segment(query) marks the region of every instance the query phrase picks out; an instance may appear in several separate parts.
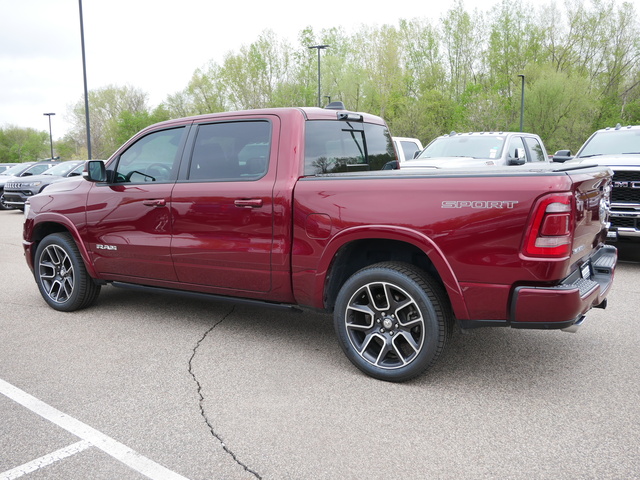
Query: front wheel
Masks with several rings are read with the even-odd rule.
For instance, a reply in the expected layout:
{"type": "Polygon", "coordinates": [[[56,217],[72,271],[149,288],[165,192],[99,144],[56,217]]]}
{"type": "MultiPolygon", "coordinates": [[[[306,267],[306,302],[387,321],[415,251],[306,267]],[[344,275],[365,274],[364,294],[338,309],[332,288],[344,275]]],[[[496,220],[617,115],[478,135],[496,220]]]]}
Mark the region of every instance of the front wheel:
{"type": "Polygon", "coordinates": [[[100,291],[100,287],[88,274],[78,249],[71,235],[67,233],[56,233],[48,236],[40,242],[36,251],[34,266],[35,279],[41,294],[46,302],[53,308],[60,311],[73,311],[87,307],[96,300],[100,291]]]}
{"type": "Polygon", "coordinates": [[[14,208],[12,206],[5,203],[5,200],[3,195],[1,196],[0,197],[0,210],[9,210],[14,208]]]}
{"type": "Polygon", "coordinates": [[[367,267],[357,272],[346,281],[338,294],[334,314],[334,326],[343,351],[353,364],[368,375],[383,380],[397,382],[406,381],[419,375],[434,364],[444,349],[452,330],[453,316],[443,288],[423,271],[413,265],[397,262],[384,262],[367,267]]]}

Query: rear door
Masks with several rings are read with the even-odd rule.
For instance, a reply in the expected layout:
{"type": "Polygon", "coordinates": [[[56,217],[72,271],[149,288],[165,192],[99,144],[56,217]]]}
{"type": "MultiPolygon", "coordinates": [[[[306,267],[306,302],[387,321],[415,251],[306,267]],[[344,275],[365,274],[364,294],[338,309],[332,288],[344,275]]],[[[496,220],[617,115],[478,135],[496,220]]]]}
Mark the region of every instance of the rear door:
{"type": "Polygon", "coordinates": [[[178,279],[182,283],[198,285],[205,291],[228,289],[235,291],[265,292],[271,289],[271,256],[273,240],[274,189],[280,122],[276,116],[248,116],[239,121],[221,121],[194,125],[190,140],[191,149],[183,160],[179,181],[173,190],[172,201],[174,218],[171,251],[178,279]]]}

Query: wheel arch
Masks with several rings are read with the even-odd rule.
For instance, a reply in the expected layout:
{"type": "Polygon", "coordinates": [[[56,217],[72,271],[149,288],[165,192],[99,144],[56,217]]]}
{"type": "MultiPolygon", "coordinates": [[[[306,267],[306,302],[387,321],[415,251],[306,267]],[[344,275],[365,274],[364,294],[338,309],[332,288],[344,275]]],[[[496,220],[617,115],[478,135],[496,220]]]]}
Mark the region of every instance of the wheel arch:
{"type": "Polygon", "coordinates": [[[87,250],[75,225],[65,221],[65,217],[59,218],[51,217],[34,224],[30,235],[32,246],[30,250],[30,265],[34,264],[35,253],[40,242],[49,235],[55,233],[69,233],[73,239],[78,249],[90,277],[97,278],[97,275],[90,260],[89,252],[87,250]]]}
{"type": "Polygon", "coordinates": [[[346,280],[357,271],[372,264],[387,261],[399,261],[414,264],[430,275],[443,286],[456,318],[460,319],[469,318],[459,283],[445,256],[431,239],[415,231],[394,226],[379,228],[374,231],[369,227],[356,228],[334,237],[324,250],[318,272],[325,272],[322,279],[324,309],[332,313],[339,290],[346,280]]]}

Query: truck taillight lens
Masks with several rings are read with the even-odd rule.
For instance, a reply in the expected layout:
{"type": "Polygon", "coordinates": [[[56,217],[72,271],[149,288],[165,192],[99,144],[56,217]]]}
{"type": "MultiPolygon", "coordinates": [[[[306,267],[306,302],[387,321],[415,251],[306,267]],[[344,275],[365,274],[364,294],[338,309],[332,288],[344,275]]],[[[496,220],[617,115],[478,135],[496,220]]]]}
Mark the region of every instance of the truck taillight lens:
{"type": "Polygon", "coordinates": [[[530,256],[563,257],[569,255],[571,251],[573,229],[574,225],[572,202],[572,194],[552,194],[544,197],[536,203],[533,220],[526,235],[523,254],[530,256]]]}

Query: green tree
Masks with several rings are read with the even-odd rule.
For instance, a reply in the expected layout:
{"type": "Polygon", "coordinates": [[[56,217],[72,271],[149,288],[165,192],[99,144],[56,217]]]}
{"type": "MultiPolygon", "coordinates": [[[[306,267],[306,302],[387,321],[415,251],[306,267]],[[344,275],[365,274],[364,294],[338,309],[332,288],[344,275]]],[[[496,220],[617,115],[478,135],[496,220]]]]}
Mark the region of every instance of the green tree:
{"type": "Polygon", "coordinates": [[[0,162],[20,163],[30,161],[35,161],[50,157],[51,148],[49,134],[44,131],[40,131],[30,128],[22,128],[10,125],[4,128],[0,129],[0,162]]]}
{"type": "Polygon", "coordinates": [[[598,105],[593,101],[589,79],[576,73],[572,74],[556,71],[553,65],[532,67],[526,71],[527,85],[525,89],[525,130],[534,132],[540,135],[548,150],[552,153],[560,149],[570,149],[575,152],[583,142],[593,131],[592,119],[598,105]]]}
{"type": "Polygon", "coordinates": [[[462,0],[456,0],[453,7],[449,10],[441,20],[441,39],[445,66],[451,95],[454,100],[459,100],[469,83],[479,81],[480,63],[480,54],[482,50],[482,40],[478,32],[482,26],[480,17],[476,15],[475,19],[464,9],[462,0]]]}
{"type": "Polygon", "coordinates": [[[117,120],[116,135],[116,140],[119,144],[123,144],[141,130],[153,124],[170,119],[169,113],[164,106],[159,106],[151,113],[145,111],[135,112],[125,111],[121,112],[117,120]]]}
{"type": "MultiPolygon", "coordinates": [[[[121,87],[110,85],[99,89],[89,91],[89,109],[92,149],[92,157],[106,159],[121,145],[118,139],[118,121],[122,112],[129,112],[135,114],[147,111],[147,94],[141,90],[130,86],[121,87]]],[[[80,100],[70,110],[70,116],[72,120],[72,126],[71,134],[75,141],[86,149],[86,129],[84,100],[80,100]]]]}

